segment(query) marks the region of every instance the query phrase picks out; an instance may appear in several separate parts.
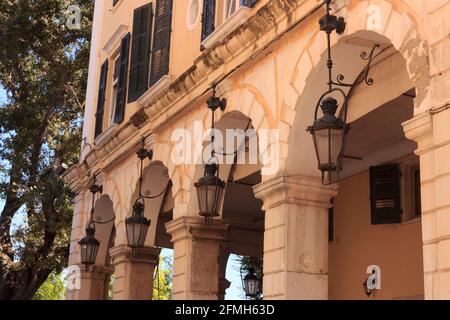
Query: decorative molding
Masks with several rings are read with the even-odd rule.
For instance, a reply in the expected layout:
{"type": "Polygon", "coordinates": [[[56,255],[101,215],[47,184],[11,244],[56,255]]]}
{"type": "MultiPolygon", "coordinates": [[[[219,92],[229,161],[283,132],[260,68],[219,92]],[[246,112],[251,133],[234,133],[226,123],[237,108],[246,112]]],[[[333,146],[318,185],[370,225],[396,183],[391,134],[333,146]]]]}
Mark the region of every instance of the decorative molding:
{"type": "Polygon", "coordinates": [[[149,119],[144,110],[145,109],[140,109],[130,117],[130,122],[134,127],[139,128],[143,127],[149,119]]]}
{"type": "Polygon", "coordinates": [[[433,146],[433,123],[432,116],[429,112],[425,112],[415,116],[412,119],[402,123],[403,128],[406,138],[417,142],[418,146],[416,152],[417,156],[423,153],[428,149],[433,146]]]}
{"type": "Polygon", "coordinates": [[[111,55],[113,50],[118,47],[119,44],[121,40],[126,34],[128,31],[128,25],[122,24],[119,25],[119,26],[109,39],[108,39],[104,45],[102,50],[106,52],[109,55],[111,55]]]}
{"type": "Polygon", "coordinates": [[[108,250],[112,259],[112,263],[114,266],[118,264],[127,262],[136,263],[146,263],[156,265],[161,251],[161,248],[151,247],[138,248],[133,250],[126,245],[118,245],[108,250]]]}
{"type": "Polygon", "coordinates": [[[155,84],[143,95],[138,99],[138,102],[141,107],[144,107],[154,103],[160,93],[167,90],[170,86],[173,83],[174,79],[173,77],[169,75],[165,75],[155,84]]]}
{"type": "Polygon", "coordinates": [[[99,135],[94,141],[94,143],[97,148],[101,148],[108,140],[116,134],[119,128],[119,125],[117,124],[113,124],[110,126],[99,135]]]}
{"type": "Polygon", "coordinates": [[[172,236],[172,243],[174,243],[184,239],[190,239],[194,238],[198,239],[217,240],[225,240],[227,236],[227,232],[230,226],[223,220],[217,219],[213,220],[212,224],[206,224],[204,219],[200,217],[183,216],[179,218],[171,221],[166,224],[166,232],[172,236]]]}
{"type": "Polygon", "coordinates": [[[285,203],[324,208],[330,208],[331,204],[330,200],[337,195],[338,189],[338,185],[324,186],[318,178],[303,176],[298,176],[278,175],[258,185],[253,187],[255,197],[260,199],[264,202],[262,210],[265,211],[285,203]]]}
{"type": "Polygon", "coordinates": [[[205,39],[203,40],[201,44],[203,47],[208,49],[211,48],[220,41],[222,41],[229,34],[249,19],[252,14],[252,9],[248,7],[242,6],[237,10],[212,33],[205,39]]]}

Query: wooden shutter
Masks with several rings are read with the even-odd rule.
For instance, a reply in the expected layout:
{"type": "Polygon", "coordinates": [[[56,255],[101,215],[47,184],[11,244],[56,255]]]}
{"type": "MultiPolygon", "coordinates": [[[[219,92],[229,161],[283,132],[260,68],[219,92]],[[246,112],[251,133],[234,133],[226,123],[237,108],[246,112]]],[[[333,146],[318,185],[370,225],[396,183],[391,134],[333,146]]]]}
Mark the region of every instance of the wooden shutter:
{"type": "Polygon", "coordinates": [[[401,222],[400,191],[400,174],[398,164],[391,164],[386,165],[370,167],[370,183],[371,205],[371,218],[373,225],[399,223],[401,222]]]}
{"type": "Polygon", "coordinates": [[[205,39],[214,31],[215,27],[215,0],[204,0],[203,3],[202,25],[202,31],[201,38],[202,42],[205,39]]]}
{"type": "Polygon", "coordinates": [[[153,15],[153,8],[151,3],[134,11],[132,42],[131,57],[130,70],[129,85],[128,102],[133,102],[140,98],[145,93],[148,88],[149,75],[151,39],[153,15]]]}
{"type": "Polygon", "coordinates": [[[172,13],[172,0],[157,0],[156,3],[155,18],[155,22],[152,53],[150,85],[152,86],[157,82],[165,75],[169,74],[170,48],[172,13]]]}
{"type": "Polygon", "coordinates": [[[128,33],[122,40],[121,46],[120,57],[120,66],[118,78],[118,88],[117,95],[116,108],[114,118],[114,123],[120,124],[124,119],[126,102],[127,84],[128,75],[127,77],[128,69],[129,51],[131,35],[128,33]]]}
{"type": "Polygon", "coordinates": [[[106,94],[107,79],[108,69],[108,59],[103,64],[101,68],[98,96],[97,106],[97,110],[95,116],[96,119],[95,124],[95,131],[94,138],[96,138],[102,133],[103,127],[103,121],[104,109],[106,94]]]}
{"type": "Polygon", "coordinates": [[[420,169],[415,169],[414,172],[414,190],[415,212],[415,216],[420,216],[421,214],[421,186],[420,169]]]}

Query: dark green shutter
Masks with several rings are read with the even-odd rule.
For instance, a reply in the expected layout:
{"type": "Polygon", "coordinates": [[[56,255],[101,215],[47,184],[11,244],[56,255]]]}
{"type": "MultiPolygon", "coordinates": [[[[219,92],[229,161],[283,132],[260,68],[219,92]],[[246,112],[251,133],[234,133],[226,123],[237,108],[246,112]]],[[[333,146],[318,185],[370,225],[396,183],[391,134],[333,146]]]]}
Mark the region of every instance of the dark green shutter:
{"type": "Polygon", "coordinates": [[[420,173],[420,169],[416,169],[415,171],[414,169],[414,188],[415,212],[415,216],[420,216],[421,214],[421,184],[420,173]]]}
{"type": "Polygon", "coordinates": [[[151,39],[153,15],[153,8],[151,3],[139,8],[134,11],[131,57],[130,70],[129,85],[128,102],[133,102],[140,98],[148,89],[150,57],[151,39]]]}
{"type": "Polygon", "coordinates": [[[150,84],[152,86],[157,82],[165,75],[169,74],[170,50],[171,31],[172,15],[172,0],[157,0],[156,3],[155,18],[155,22],[152,54],[150,84]]]}
{"type": "Polygon", "coordinates": [[[202,25],[202,31],[201,38],[202,42],[205,39],[214,31],[215,27],[215,0],[204,0],[203,4],[202,25]]]}
{"type": "Polygon", "coordinates": [[[103,127],[103,121],[104,109],[106,94],[107,79],[108,69],[108,59],[103,64],[101,68],[100,78],[99,83],[99,88],[98,95],[97,108],[95,116],[96,119],[95,124],[95,131],[94,138],[96,138],[102,133],[103,127]]]}
{"type": "Polygon", "coordinates": [[[128,70],[129,54],[130,41],[131,37],[129,33],[122,39],[120,55],[120,66],[118,80],[118,90],[117,95],[116,108],[114,118],[114,122],[119,125],[124,119],[126,102],[127,84],[128,75],[127,77],[128,70]]]}
{"type": "Polygon", "coordinates": [[[371,208],[371,219],[373,225],[382,224],[388,224],[399,223],[401,222],[400,185],[400,174],[398,164],[388,164],[390,165],[385,165],[370,167],[370,186],[371,208]]]}

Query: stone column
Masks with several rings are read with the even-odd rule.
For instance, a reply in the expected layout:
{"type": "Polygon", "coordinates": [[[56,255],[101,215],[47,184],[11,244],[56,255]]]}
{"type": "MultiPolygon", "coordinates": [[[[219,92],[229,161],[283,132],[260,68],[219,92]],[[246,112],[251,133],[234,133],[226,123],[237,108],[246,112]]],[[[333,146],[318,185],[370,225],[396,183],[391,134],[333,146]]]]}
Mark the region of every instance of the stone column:
{"type": "Polygon", "coordinates": [[[160,248],[146,247],[133,250],[125,245],[120,245],[110,249],[110,253],[115,272],[114,293],[114,300],[152,300],[153,294],[153,278],[154,272],[160,253],[160,248]]]}
{"type": "Polygon", "coordinates": [[[423,113],[416,116],[403,124],[406,137],[417,142],[418,146],[416,154],[420,156],[421,186],[422,232],[424,268],[424,285],[425,299],[450,299],[450,176],[450,109],[443,109],[437,114],[423,113]]]}
{"type": "Polygon", "coordinates": [[[216,220],[210,225],[206,224],[204,220],[200,217],[183,216],[172,221],[166,224],[167,233],[171,235],[174,246],[173,298],[176,300],[218,300],[220,296],[220,285],[221,271],[220,264],[221,246],[228,230],[228,226],[224,221],[216,220]]]}
{"type": "Polygon", "coordinates": [[[84,230],[83,207],[85,198],[83,193],[81,193],[75,197],[70,246],[69,267],[68,274],[68,286],[66,296],[66,300],[102,300],[106,299],[106,284],[110,270],[96,266],[90,268],[90,272],[85,270],[85,266],[80,264],[80,259],[79,242],[80,238],[84,236],[84,230]]]}
{"type": "Polygon", "coordinates": [[[331,205],[330,201],[337,193],[336,187],[324,187],[318,179],[306,177],[280,175],[269,179],[254,187],[256,197],[264,200],[263,209],[265,213],[264,255],[264,270],[263,289],[264,299],[328,299],[328,209],[331,205]]]}
{"type": "Polygon", "coordinates": [[[68,278],[67,291],[66,295],[68,300],[106,300],[107,296],[107,284],[109,277],[109,270],[98,267],[91,267],[89,271],[86,271],[85,266],[74,265],[69,267],[68,278]]]}

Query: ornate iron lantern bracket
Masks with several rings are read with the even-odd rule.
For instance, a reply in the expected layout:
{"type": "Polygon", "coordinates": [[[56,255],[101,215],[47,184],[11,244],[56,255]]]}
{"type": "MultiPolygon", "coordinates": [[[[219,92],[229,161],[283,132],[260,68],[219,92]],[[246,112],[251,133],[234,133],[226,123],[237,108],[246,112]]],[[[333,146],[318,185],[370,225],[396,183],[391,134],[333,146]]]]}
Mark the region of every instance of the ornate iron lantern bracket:
{"type": "MultiPolygon", "coordinates": [[[[340,35],[345,31],[346,25],[344,18],[335,16],[331,14],[331,0],[323,0],[326,7],[326,14],[319,20],[320,30],[325,32],[327,37],[327,47],[328,89],[319,99],[315,109],[314,120],[314,124],[306,129],[313,137],[314,144],[318,161],[318,167],[322,174],[322,184],[330,184],[339,180],[339,174],[343,166],[343,159],[348,158],[344,155],[346,138],[351,126],[347,123],[347,113],[349,97],[356,86],[364,82],[368,85],[373,85],[374,80],[368,76],[370,69],[375,56],[375,50],[381,46],[375,43],[370,53],[363,51],[360,55],[361,59],[367,62],[366,66],[353,83],[348,83],[344,82],[345,78],[343,74],[339,74],[334,82],[333,77],[333,63],[331,45],[331,33],[335,31],[340,35]],[[337,114],[339,108],[338,101],[332,96],[336,94],[342,97],[343,103],[341,111],[337,114]],[[324,115],[319,119],[319,110],[324,115]],[[349,88],[348,92],[344,91],[343,88],[349,88]]],[[[356,157],[347,157],[350,158],[357,159],[356,157]]]]}

